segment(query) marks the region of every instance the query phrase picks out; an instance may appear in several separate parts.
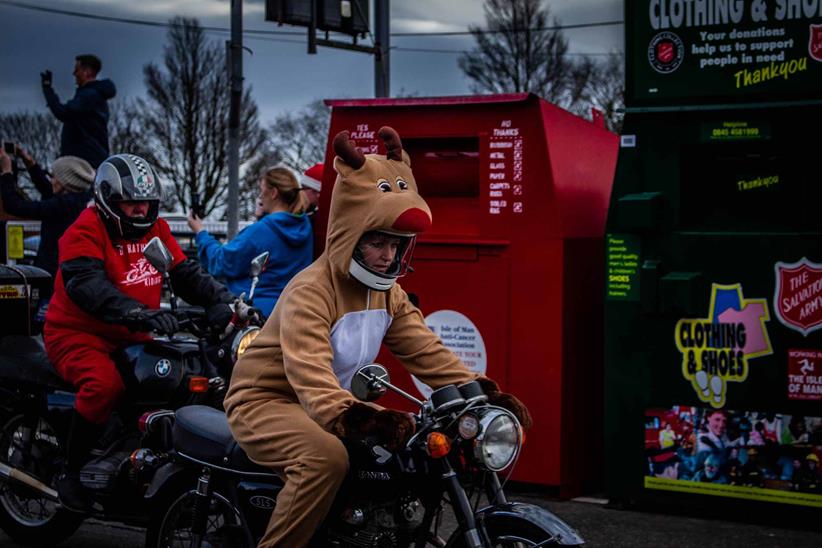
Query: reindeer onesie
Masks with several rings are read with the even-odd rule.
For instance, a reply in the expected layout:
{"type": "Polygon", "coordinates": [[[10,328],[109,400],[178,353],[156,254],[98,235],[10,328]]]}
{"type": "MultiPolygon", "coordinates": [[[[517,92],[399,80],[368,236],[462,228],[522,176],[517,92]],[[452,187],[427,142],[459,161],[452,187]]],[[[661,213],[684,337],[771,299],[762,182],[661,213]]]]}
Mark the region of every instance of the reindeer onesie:
{"type": "Polygon", "coordinates": [[[281,472],[286,480],[266,533],[259,546],[297,547],[306,545],[328,511],[348,468],[348,455],[338,436],[348,436],[381,422],[383,427],[409,428],[407,424],[380,413],[378,407],[358,403],[349,391],[351,378],[358,367],[373,362],[383,342],[411,373],[434,388],[453,383],[464,383],[476,378],[426,326],[420,311],[409,302],[407,295],[396,283],[386,291],[374,291],[349,275],[349,267],[357,240],[367,231],[380,230],[409,235],[420,233],[431,225],[430,209],[418,193],[407,154],[402,151],[399,137],[392,128],[381,128],[380,135],[386,142],[388,155],[364,155],[355,149],[346,131],[336,136],[334,168],[339,174],[332,193],[326,251],[287,285],[262,331],[235,366],[225,404],[232,434],[253,461],[281,472]]]}

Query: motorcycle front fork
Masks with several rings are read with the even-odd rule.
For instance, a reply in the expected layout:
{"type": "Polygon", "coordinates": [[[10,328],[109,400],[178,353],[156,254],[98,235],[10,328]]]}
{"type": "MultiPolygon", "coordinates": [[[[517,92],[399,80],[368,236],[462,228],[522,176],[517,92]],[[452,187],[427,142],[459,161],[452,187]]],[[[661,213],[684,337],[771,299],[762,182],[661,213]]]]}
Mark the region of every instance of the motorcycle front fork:
{"type": "MultiPolygon", "coordinates": [[[[485,545],[477,525],[473,510],[465,490],[459,480],[458,476],[447,459],[442,459],[442,479],[446,484],[459,527],[464,534],[466,548],[481,548],[485,545]]],[[[501,504],[507,502],[496,473],[490,472],[488,476],[488,480],[486,484],[486,494],[491,504],[501,504]]]]}

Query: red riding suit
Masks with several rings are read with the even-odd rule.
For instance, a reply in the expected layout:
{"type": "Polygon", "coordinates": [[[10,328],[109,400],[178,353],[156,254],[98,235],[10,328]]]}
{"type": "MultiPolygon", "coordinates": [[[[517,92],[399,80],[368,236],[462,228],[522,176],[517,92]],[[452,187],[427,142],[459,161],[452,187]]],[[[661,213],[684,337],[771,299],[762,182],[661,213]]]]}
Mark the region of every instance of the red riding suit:
{"type": "MultiPolygon", "coordinates": [[[[65,286],[63,272],[58,269],[54,294],[47,311],[44,336],[47,353],[59,374],[76,388],[75,410],[87,421],[98,424],[106,421],[124,389],[123,383],[110,355],[115,349],[131,343],[145,341],[151,338],[148,333],[131,331],[126,326],[107,322],[84,311],[70,298],[65,286]]],[[[108,281],[121,293],[150,309],[159,309],[162,287],[162,275],[150,265],[142,253],[150,238],[158,236],[173,255],[173,269],[186,259],[164,219],[158,219],[152,228],[139,240],[112,240],[94,206],[83,211],[75,223],[64,233],[59,242],[59,265],[81,258],[101,261],[108,281]]],[[[88,297],[104,299],[107,295],[100,293],[88,297]]]]}

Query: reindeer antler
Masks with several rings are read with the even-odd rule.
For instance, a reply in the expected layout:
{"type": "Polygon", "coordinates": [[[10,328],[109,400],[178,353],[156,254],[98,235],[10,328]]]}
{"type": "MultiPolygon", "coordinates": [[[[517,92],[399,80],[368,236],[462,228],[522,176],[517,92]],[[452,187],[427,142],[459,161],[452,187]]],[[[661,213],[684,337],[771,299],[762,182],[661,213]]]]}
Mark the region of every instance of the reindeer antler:
{"type": "Polygon", "coordinates": [[[402,154],[402,144],[398,133],[391,126],[384,126],[379,129],[378,134],[383,140],[385,144],[387,152],[387,159],[399,161],[403,161],[402,154]]]}
{"type": "Polygon", "coordinates": [[[333,140],[333,147],[336,154],[347,164],[355,170],[359,169],[365,162],[365,157],[361,150],[357,149],[354,141],[350,139],[349,131],[345,130],[338,133],[333,140]]]}

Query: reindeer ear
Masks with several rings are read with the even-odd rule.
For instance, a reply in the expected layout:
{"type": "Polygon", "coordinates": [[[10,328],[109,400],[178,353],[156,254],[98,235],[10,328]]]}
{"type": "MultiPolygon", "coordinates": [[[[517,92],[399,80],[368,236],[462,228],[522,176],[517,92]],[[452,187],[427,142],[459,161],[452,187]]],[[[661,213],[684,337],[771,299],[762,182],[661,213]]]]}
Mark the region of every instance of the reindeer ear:
{"type": "Polygon", "coordinates": [[[347,164],[343,159],[338,156],[337,155],[334,159],[333,165],[335,170],[342,178],[346,178],[346,177],[355,171],[352,167],[347,164]]]}
{"type": "Polygon", "coordinates": [[[338,157],[334,160],[340,159],[350,166],[354,170],[358,170],[365,164],[365,157],[361,150],[358,149],[354,141],[350,139],[349,131],[345,130],[338,133],[333,140],[333,148],[338,157]]]}
{"type": "Polygon", "coordinates": [[[402,152],[402,161],[410,167],[411,166],[411,162],[410,157],[407,152],[403,149],[402,152]]]}

